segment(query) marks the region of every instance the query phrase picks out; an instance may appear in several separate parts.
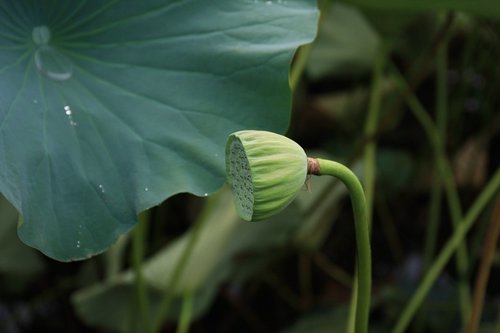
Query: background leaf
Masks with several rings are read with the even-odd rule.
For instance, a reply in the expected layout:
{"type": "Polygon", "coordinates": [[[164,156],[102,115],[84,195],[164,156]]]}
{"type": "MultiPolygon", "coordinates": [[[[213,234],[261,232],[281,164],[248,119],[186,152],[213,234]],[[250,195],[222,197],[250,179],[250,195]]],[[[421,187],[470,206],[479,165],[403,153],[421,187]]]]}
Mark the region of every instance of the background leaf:
{"type": "MultiPolygon", "coordinates": [[[[203,223],[199,238],[182,272],[179,282],[172,291],[174,302],[172,311],[168,315],[169,319],[174,320],[179,316],[182,295],[189,291],[195,295],[194,302],[193,317],[197,318],[205,313],[211,305],[221,284],[229,279],[242,283],[268,264],[277,250],[285,247],[291,234],[297,230],[303,221],[297,205],[292,204],[270,221],[259,223],[244,223],[238,216],[232,201],[232,193],[228,187],[223,187],[217,194],[209,198],[211,202],[210,207],[197,223],[203,223]]],[[[137,313],[134,289],[135,273],[130,269],[115,276],[111,281],[101,282],[80,290],[73,295],[73,302],[78,313],[88,324],[99,325],[127,333],[127,327],[120,318],[128,317],[132,313],[137,313]],[[103,316],[104,309],[111,306],[113,310],[113,316],[103,316]]],[[[163,291],[171,285],[171,280],[193,233],[191,229],[173,242],[161,249],[145,262],[143,266],[144,277],[150,287],[149,294],[151,309],[156,310],[163,291]]]]}
{"type": "Polygon", "coordinates": [[[43,263],[39,254],[34,250],[21,243],[16,234],[16,227],[18,216],[16,211],[5,199],[1,194],[0,196],[0,232],[0,279],[3,291],[11,293],[21,290],[23,288],[43,271],[43,263]]]}
{"type": "Polygon", "coordinates": [[[334,3],[324,15],[329,15],[321,23],[320,31],[311,50],[308,60],[307,67],[308,73],[313,80],[321,78],[325,76],[340,76],[344,77],[349,75],[356,76],[370,72],[376,53],[379,42],[379,36],[368,21],[358,9],[344,4],[334,3]]]}
{"type": "Polygon", "coordinates": [[[476,1],[466,0],[434,0],[412,1],[386,0],[377,1],[363,0],[343,0],[345,2],[357,5],[361,7],[377,9],[392,10],[418,11],[441,10],[455,10],[469,12],[469,13],[495,19],[500,19],[500,8],[496,0],[480,0],[476,1]]]}
{"type": "Polygon", "coordinates": [[[85,258],[104,250],[121,234],[129,230],[135,223],[137,214],[176,193],[183,192],[205,195],[216,190],[224,183],[223,148],[227,134],[240,129],[251,128],[282,132],[287,128],[290,105],[290,94],[287,82],[290,59],[295,48],[313,39],[317,14],[314,1],[162,1],[109,1],[71,3],[55,0],[47,1],[24,0],[1,2],[0,7],[0,156],[0,191],[22,213],[24,220],[18,231],[22,240],[53,258],[66,261],[85,258]]]}

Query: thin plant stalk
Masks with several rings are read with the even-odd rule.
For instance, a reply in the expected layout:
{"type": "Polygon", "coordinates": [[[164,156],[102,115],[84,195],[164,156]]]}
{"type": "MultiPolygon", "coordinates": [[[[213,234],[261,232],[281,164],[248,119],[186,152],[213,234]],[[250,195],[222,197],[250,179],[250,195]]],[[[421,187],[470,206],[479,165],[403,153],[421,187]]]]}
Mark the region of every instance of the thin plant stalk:
{"type": "MultiPolygon", "coordinates": [[[[447,39],[444,39],[437,51],[436,64],[437,62],[436,81],[436,121],[437,129],[441,138],[443,146],[447,143],[445,142],[446,135],[448,106],[447,99],[448,92],[447,75],[447,53],[448,49],[447,44],[447,39]]],[[[424,249],[424,269],[426,269],[432,260],[436,250],[437,236],[440,221],[442,196],[442,183],[439,176],[439,169],[436,161],[434,167],[431,197],[431,203],[429,211],[429,224],[426,237],[424,249]]]]}
{"type": "Polygon", "coordinates": [[[500,332],[500,308],[499,308],[497,313],[497,317],[496,321],[495,328],[494,332],[500,332]]]}
{"type": "MultiPolygon", "coordinates": [[[[443,186],[439,172],[439,168],[436,156],[434,163],[432,173],[432,185],[430,194],[429,217],[429,222],[426,231],[423,252],[423,273],[427,270],[432,261],[436,252],[437,242],[441,218],[441,210],[443,194],[443,186]]],[[[436,111],[436,126],[444,146],[445,144],[447,122],[448,104],[447,96],[448,94],[447,71],[448,65],[447,63],[448,39],[444,37],[441,43],[437,50],[436,59],[436,101],[435,105],[436,111]]],[[[418,317],[418,325],[417,332],[421,332],[423,323],[426,316],[425,306],[418,317]]]]}
{"type": "Polygon", "coordinates": [[[159,305],[153,325],[153,333],[159,332],[165,317],[169,312],[174,296],[174,291],[177,287],[180,281],[180,279],[198,240],[209,210],[213,207],[213,203],[217,196],[209,198],[205,205],[205,207],[199,218],[195,223],[192,230],[187,244],[179,259],[171,278],[169,276],[169,283],[166,287],[162,298],[159,305]]]}
{"type": "MultiPolygon", "coordinates": [[[[386,57],[384,45],[380,43],[373,68],[372,79],[372,83],[369,106],[365,125],[364,136],[369,140],[364,149],[364,171],[363,175],[367,209],[367,220],[368,228],[371,228],[373,211],[376,173],[376,163],[375,159],[376,153],[376,147],[375,136],[377,129],[378,121],[380,113],[382,96],[382,89],[383,71],[386,57]]],[[[347,328],[347,332],[352,333],[355,328],[355,312],[358,293],[358,285],[354,284],[351,297],[351,302],[347,328]]],[[[357,271],[355,271],[355,280],[356,278],[357,271]]]]}
{"type": "Polygon", "coordinates": [[[380,113],[382,97],[382,85],[386,54],[384,45],[380,43],[373,68],[372,79],[372,83],[369,106],[364,131],[364,135],[368,140],[364,150],[364,165],[363,181],[367,205],[368,223],[371,226],[373,211],[375,186],[376,172],[376,163],[375,159],[376,153],[376,144],[375,135],[377,131],[379,117],[380,113]]]}
{"type": "MultiPolygon", "coordinates": [[[[349,333],[354,333],[356,330],[356,326],[357,310],[358,304],[357,300],[359,296],[358,289],[358,283],[354,283],[352,286],[351,296],[351,300],[349,304],[349,314],[347,319],[347,323],[346,332],[349,333]]],[[[354,275],[354,279],[356,282],[358,278],[357,267],[356,268],[353,275],[354,275]]]]}
{"type": "MultiPolygon", "coordinates": [[[[299,83],[307,63],[308,58],[313,44],[309,43],[310,44],[303,45],[298,49],[296,53],[294,62],[289,74],[289,85],[292,92],[295,91],[299,83]]],[[[320,16],[318,24],[319,25],[327,14],[332,2],[328,0],[322,0],[324,1],[319,1],[318,5],[320,12],[320,16]]]]}
{"type": "Polygon", "coordinates": [[[146,211],[139,216],[139,222],[133,231],[132,240],[132,263],[135,276],[135,285],[141,321],[146,332],[151,333],[149,301],[147,284],[144,278],[142,269],[145,250],[145,248],[149,213],[146,211]]]}
{"type": "Polygon", "coordinates": [[[124,260],[123,259],[125,253],[130,239],[129,234],[125,234],[120,236],[116,242],[105,254],[106,265],[105,278],[108,281],[110,281],[121,271],[124,260]]]}
{"type": "Polygon", "coordinates": [[[297,87],[303,72],[306,65],[307,61],[312,45],[313,44],[307,44],[300,47],[297,52],[295,57],[295,61],[289,76],[289,85],[292,92],[296,90],[297,87]]]}
{"type": "Polygon", "coordinates": [[[500,198],[497,198],[494,210],[492,214],[488,232],[486,233],[481,261],[477,276],[473,297],[472,309],[467,328],[467,333],[473,333],[477,332],[479,327],[481,316],[483,310],[485,293],[496,248],[500,233],[500,198]]]}
{"type": "Polygon", "coordinates": [[[434,168],[433,177],[433,182],[430,196],[429,219],[429,223],[427,227],[425,239],[424,244],[424,256],[423,261],[424,271],[428,268],[436,252],[437,241],[437,237],[439,229],[441,212],[442,194],[442,185],[441,181],[439,177],[437,168],[434,168]]]}
{"type": "Polygon", "coordinates": [[[188,291],[184,295],[182,304],[180,317],[178,326],[176,332],[177,333],[188,333],[192,318],[193,300],[193,293],[188,291]]]}
{"type": "MultiPolygon", "coordinates": [[[[418,99],[410,90],[404,78],[394,66],[393,68],[394,76],[397,85],[405,97],[408,105],[413,114],[421,124],[426,133],[434,151],[439,173],[443,183],[453,226],[455,230],[462,219],[462,210],[458,193],[453,177],[453,173],[450,165],[445,155],[443,141],[436,126],[418,99]]],[[[467,283],[468,255],[466,244],[462,242],[457,250],[456,261],[459,278],[458,286],[460,306],[463,324],[466,325],[468,319],[470,314],[470,306],[471,302],[470,289],[467,283]]]]}
{"type": "Polygon", "coordinates": [[[356,281],[357,289],[355,323],[355,333],[366,333],[368,328],[371,293],[371,259],[370,236],[368,222],[368,216],[365,195],[362,185],[354,173],[347,167],[337,162],[327,160],[308,158],[309,165],[308,170],[310,174],[319,175],[327,175],[332,176],[342,181],[349,191],[351,200],[354,218],[357,249],[357,277],[356,281]]]}
{"type": "Polygon", "coordinates": [[[470,208],[464,218],[459,224],[434,261],[424,276],[419,286],[409,302],[403,310],[399,317],[391,333],[401,333],[406,332],[409,325],[412,319],[424,300],[434,283],[440,275],[451,257],[463,242],[468,232],[472,227],[480,214],[490,201],[500,191],[500,168],[495,173],[481,193],[470,208]]]}

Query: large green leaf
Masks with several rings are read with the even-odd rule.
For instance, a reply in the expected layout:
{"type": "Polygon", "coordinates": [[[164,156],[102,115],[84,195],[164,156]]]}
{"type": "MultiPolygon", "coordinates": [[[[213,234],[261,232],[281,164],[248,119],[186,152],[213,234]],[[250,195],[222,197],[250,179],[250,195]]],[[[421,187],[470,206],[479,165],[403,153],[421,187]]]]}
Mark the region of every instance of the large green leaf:
{"type": "Polygon", "coordinates": [[[63,1],[55,0],[11,0],[0,2],[0,191],[23,214],[24,222],[17,231],[24,242],[59,260],[82,259],[104,250],[119,236],[135,225],[137,213],[162,201],[175,193],[186,192],[203,195],[214,191],[224,183],[223,150],[226,137],[230,132],[245,128],[265,129],[283,133],[288,124],[290,97],[288,82],[288,67],[295,48],[312,40],[316,29],[317,12],[314,0],[267,1],[247,0],[176,1],[154,0],[63,1]]]}

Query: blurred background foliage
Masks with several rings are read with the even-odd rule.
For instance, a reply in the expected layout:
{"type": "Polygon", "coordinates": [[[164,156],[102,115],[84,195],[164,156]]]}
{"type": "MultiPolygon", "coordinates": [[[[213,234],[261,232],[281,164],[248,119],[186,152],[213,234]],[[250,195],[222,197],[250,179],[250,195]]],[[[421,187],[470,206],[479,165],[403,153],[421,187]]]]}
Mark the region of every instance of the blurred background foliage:
{"type": "MultiPolygon", "coordinates": [[[[494,1],[353,1],[320,3],[322,14],[316,41],[298,52],[293,68],[301,74],[295,87],[294,104],[289,135],[305,148],[310,156],[325,156],[345,162],[363,179],[365,174],[363,153],[368,144],[376,144],[372,237],[373,265],[373,300],[370,332],[390,332],[433,260],[454,230],[445,193],[440,199],[433,198],[433,189],[443,181],[436,176],[435,153],[420,122],[413,116],[395,78],[395,69],[401,72],[410,89],[433,120],[439,116],[439,59],[445,59],[445,104],[448,110],[444,124],[444,148],[451,167],[463,212],[467,211],[500,166],[500,64],[500,5],[494,1]],[[379,58],[384,58],[379,77],[380,110],[373,133],[367,137],[365,125],[374,90],[374,66],[379,58]],[[444,49],[445,58],[439,58],[438,53],[444,49]],[[438,226],[430,224],[433,218],[439,221],[438,226]]],[[[0,206],[0,332],[145,332],[144,320],[158,324],[162,332],[180,331],[178,323],[185,304],[192,305],[190,332],[345,332],[355,258],[355,241],[349,200],[345,189],[332,179],[311,178],[290,207],[273,219],[258,223],[245,223],[236,216],[230,192],[225,187],[209,198],[200,198],[187,194],[176,195],[141,216],[141,221],[133,235],[125,235],[106,253],[82,262],[60,263],[48,259],[19,241],[16,234],[17,212],[1,197],[0,206]],[[165,314],[165,320],[156,320],[157,311],[165,314]]],[[[460,273],[454,260],[450,260],[430,291],[421,309],[412,319],[407,332],[463,332],[465,327],[459,299],[460,273]]],[[[498,195],[486,207],[467,236],[468,262],[465,282],[471,293],[475,293],[487,236],[500,221],[498,195]]],[[[488,282],[484,289],[484,304],[479,332],[499,332],[500,328],[499,247],[494,239],[488,282]]]]}

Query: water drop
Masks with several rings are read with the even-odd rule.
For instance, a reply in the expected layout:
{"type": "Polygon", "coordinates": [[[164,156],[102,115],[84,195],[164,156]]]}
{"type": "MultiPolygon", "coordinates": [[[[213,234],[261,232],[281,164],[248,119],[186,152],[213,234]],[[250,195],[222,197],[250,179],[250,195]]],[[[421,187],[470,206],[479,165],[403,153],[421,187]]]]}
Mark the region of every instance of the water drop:
{"type": "Polygon", "coordinates": [[[73,114],[71,109],[69,105],[65,105],[67,106],[64,106],[64,111],[65,113],[68,117],[71,126],[76,126],[77,124],[73,119],[72,114],[73,114]]]}
{"type": "Polygon", "coordinates": [[[104,193],[105,193],[105,190],[103,185],[101,184],[98,185],[98,186],[101,192],[104,193]]]}
{"type": "Polygon", "coordinates": [[[204,196],[207,197],[208,195],[208,193],[204,193],[204,196]]]}
{"type": "Polygon", "coordinates": [[[50,79],[57,81],[63,81],[67,80],[72,77],[73,67],[71,61],[59,51],[55,48],[48,45],[42,44],[36,51],[34,55],[34,61],[37,69],[41,73],[50,79]]]}
{"type": "Polygon", "coordinates": [[[145,192],[148,192],[149,190],[148,186],[147,188],[146,186],[144,189],[145,192]]]}
{"type": "Polygon", "coordinates": [[[76,247],[79,248],[80,248],[80,241],[77,241],[76,247]]]}
{"type": "Polygon", "coordinates": [[[34,99],[33,102],[34,104],[38,104],[38,100],[36,99],[34,99]]]}
{"type": "Polygon", "coordinates": [[[38,26],[33,28],[32,33],[32,38],[35,44],[38,45],[45,45],[49,44],[51,38],[51,34],[50,30],[47,26],[41,25],[43,26],[38,26]]]}

